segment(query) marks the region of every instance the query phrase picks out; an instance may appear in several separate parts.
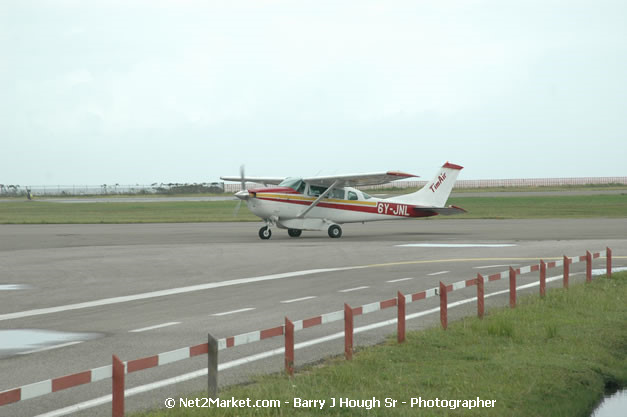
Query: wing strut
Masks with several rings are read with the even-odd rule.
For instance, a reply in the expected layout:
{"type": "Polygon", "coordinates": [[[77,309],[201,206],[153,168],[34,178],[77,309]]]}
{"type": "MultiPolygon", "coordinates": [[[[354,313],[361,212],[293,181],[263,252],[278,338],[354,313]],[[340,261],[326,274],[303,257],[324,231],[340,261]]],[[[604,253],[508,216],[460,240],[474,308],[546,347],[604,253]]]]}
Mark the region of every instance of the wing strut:
{"type": "Polygon", "coordinates": [[[332,189],[339,183],[339,180],[335,180],[332,185],[325,190],[317,199],[313,201],[311,205],[310,205],[297,216],[298,218],[302,218],[312,209],[325,197],[329,194],[332,189]]]}

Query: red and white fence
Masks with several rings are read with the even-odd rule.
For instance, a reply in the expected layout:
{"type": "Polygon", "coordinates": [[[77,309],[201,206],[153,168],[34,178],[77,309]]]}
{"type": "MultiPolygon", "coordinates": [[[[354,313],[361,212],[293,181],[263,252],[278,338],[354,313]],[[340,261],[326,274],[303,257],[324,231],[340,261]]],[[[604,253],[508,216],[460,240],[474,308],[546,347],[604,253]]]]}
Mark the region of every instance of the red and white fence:
{"type": "MultiPolygon", "coordinates": [[[[279,336],[284,336],[285,344],[285,371],[292,376],[294,371],[294,333],[316,326],[338,321],[344,320],[345,356],[349,361],[352,357],[354,317],[372,313],[393,307],[397,307],[397,339],[400,344],[405,341],[405,316],[407,304],[438,296],[440,300],[440,317],[442,329],[446,329],[448,324],[448,294],[454,291],[476,286],[477,290],[477,315],[481,318],[484,314],[484,290],[485,278],[479,273],[476,278],[456,282],[447,285],[441,282],[438,288],[433,288],[406,295],[398,292],[397,297],[356,307],[344,303],[344,309],[301,320],[291,321],[286,317],[284,324],[263,330],[259,330],[216,340],[210,334],[208,342],[138,359],[123,362],[114,355],[112,364],[77,373],[30,384],[0,392],[0,406],[34,398],[92,382],[112,378],[112,390],[113,394],[112,407],[114,417],[124,416],[124,397],[125,375],[151,368],[157,367],[201,355],[209,354],[209,379],[210,392],[217,390],[217,356],[219,351],[279,336]]],[[[540,259],[540,263],[493,274],[487,276],[487,283],[509,278],[509,302],[511,309],[516,307],[516,276],[539,271],[539,284],[541,297],[545,294],[547,269],[563,267],[563,287],[568,289],[570,274],[570,265],[581,262],[586,262],[586,282],[592,281],[592,260],[600,257],[601,253],[586,252],[586,255],[569,258],[565,256],[562,260],[546,262],[540,259]]],[[[611,279],[612,263],[612,250],[606,247],[606,275],[611,279]]]]}

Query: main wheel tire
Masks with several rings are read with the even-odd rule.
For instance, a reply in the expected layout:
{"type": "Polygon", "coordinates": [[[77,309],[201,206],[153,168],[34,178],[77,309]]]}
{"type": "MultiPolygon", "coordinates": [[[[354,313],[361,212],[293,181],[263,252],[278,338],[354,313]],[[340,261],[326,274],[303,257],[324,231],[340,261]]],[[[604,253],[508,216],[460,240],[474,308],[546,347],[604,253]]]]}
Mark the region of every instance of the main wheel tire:
{"type": "Polygon", "coordinates": [[[340,226],[338,225],[331,225],[328,229],[328,233],[329,237],[334,238],[340,238],[342,235],[342,230],[340,226]]]}
{"type": "Polygon", "coordinates": [[[270,238],[272,234],[271,230],[266,226],[265,226],[259,229],[259,237],[263,240],[265,240],[270,239],[270,238]]]}
{"type": "Polygon", "coordinates": [[[300,237],[302,233],[302,230],[300,229],[290,229],[292,228],[288,229],[288,235],[293,238],[300,237]]]}

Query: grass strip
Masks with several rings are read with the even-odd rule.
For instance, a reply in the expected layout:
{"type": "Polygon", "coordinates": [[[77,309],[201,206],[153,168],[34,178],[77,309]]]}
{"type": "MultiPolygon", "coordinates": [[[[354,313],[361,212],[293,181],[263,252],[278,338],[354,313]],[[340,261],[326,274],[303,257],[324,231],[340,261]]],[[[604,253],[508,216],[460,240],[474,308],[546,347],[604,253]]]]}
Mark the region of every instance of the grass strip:
{"type": "MultiPolygon", "coordinates": [[[[187,201],[137,202],[58,203],[37,200],[33,201],[5,201],[0,203],[0,224],[88,223],[143,223],[259,221],[243,204],[237,216],[233,215],[237,201],[187,201]]],[[[618,218],[627,217],[627,195],[595,195],[593,196],[539,196],[517,197],[478,197],[450,198],[448,204],[459,205],[469,212],[465,214],[454,216],[436,216],[428,219],[497,219],[550,218],[591,218],[595,217],[618,218]]]]}
{"type": "MultiPolygon", "coordinates": [[[[419,332],[409,332],[405,344],[397,345],[394,338],[381,345],[358,350],[351,362],[335,357],[320,365],[305,367],[292,378],[279,374],[257,377],[254,383],[223,389],[219,394],[222,399],[281,400],[281,408],[181,408],[176,396],[176,407],[170,410],[157,410],[132,414],[133,417],[208,416],[379,416],[543,416],[588,417],[608,386],[621,387],[627,386],[627,273],[616,273],[613,278],[599,277],[593,283],[574,285],[568,290],[558,289],[550,290],[544,300],[534,296],[521,297],[517,309],[491,309],[483,320],[467,318],[450,324],[447,331],[435,328],[419,332]],[[478,398],[496,401],[493,408],[410,408],[411,397],[420,397],[425,400],[472,400],[478,398]],[[380,400],[382,406],[369,410],[365,408],[329,407],[332,398],[337,399],[366,400],[374,398],[380,400]],[[295,398],[326,400],[326,406],[322,409],[292,407],[295,398]],[[398,400],[395,408],[385,408],[385,398],[398,400]]],[[[205,393],[195,393],[186,398],[204,397],[205,393]]]]}

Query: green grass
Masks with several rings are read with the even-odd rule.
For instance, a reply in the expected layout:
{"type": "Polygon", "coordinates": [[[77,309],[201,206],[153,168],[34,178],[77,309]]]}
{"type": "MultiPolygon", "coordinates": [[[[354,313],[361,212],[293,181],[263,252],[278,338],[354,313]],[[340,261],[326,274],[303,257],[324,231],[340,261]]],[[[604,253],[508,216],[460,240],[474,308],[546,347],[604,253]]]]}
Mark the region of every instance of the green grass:
{"type": "MultiPolygon", "coordinates": [[[[627,273],[619,273],[610,280],[599,276],[592,284],[573,285],[569,290],[558,289],[549,291],[545,299],[534,296],[521,297],[517,309],[490,309],[483,320],[468,318],[450,324],[447,332],[438,328],[408,333],[406,343],[399,345],[391,338],[384,344],[358,350],[350,362],[339,357],[328,359],[323,364],[301,368],[293,379],[281,374],[257,377],[252,384],[229,387],[220,392],[220,398],[282,400],[282,407],[277,409],[219,408],[157,410],[131,415],[135,417],[204,416],[380,416],[499,416],[524,417],[541,416],[588,417],[607,387],[627,386],[627,273]],[[375,397],[381,401],[382,407],[371,410],[326,407],[322,410],[292,408],[291,403],[295,397],[307,399],[325,399],[328,405],[331,398],[368,399],[375,397]],[[413,397],[466,400],[473,399],[496,400],[495,408],[456,409],[434,408],[415,408],[400,403],[413,397]],[[383,408],[384,398],[395,398],[399,402],[396,408],[383,408]]],[[[204,393],[189,393],[188,398],[204,397],[204,393]]]]}
{"type": "MultiPolygon", "coordinates": [[[[26,201],[8,201],[0,202],[0,224],[82,223],[134,223],[260,221],[243,204],[237,217],[233,216],[237,201],[185,202],[163,200],[163,202],[135,202],[59,203],[47,202],[42,200],[26,201]]],[[[450,198],[448,204],[462,206],[468,213],[455,216],[437,216],[430,219],[506,219],[535,218],[579,218],[602,217],[616,218],[627,217],[627,195],[597,195],[593,196],[540,196],[518,197],[476,197],[450,198]]]]}

